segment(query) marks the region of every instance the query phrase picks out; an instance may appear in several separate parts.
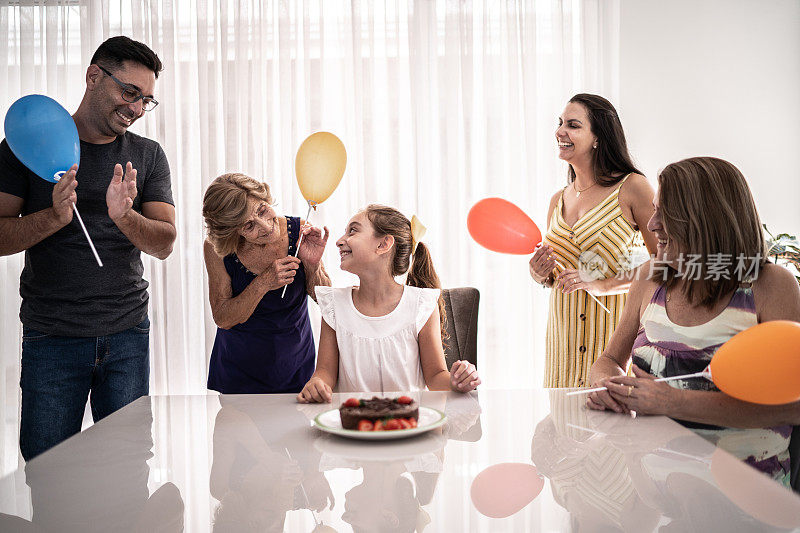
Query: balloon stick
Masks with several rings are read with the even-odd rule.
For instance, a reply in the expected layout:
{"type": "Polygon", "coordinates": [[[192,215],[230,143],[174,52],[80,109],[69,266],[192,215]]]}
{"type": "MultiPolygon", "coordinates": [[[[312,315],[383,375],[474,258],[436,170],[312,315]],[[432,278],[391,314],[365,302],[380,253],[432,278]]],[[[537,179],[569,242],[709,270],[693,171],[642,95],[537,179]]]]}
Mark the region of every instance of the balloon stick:
{"type": "MultiPolygon", "coordinates": [[[[312,517],[315,523],[315,526],[319,526],[321,524],[317,520],[316,515],[311,507],[310,501],[307,495],[307,493],[303,484],[302,481],[299,484],[305,500],[307,505],[309,506],[308,508],[312,513],[312,517]]],[[[287,447],[283,447],[289,459],[293,461],[293,459],[287,447]]]]}
{"type": "Polygon", "coordinates": [[[87,230],[83,222],[75,203],[72,203],[72,207],[82,229],[93,253],[99,267],[103,267],[103,264],[97,252],[92,240],[89,235],[87,230]]]}
{"type": "MultiPolygon", "coordinates": [[[[655,379],[656,382],[663,382],[696,377],[704,377],[711,380],[711,373],[706,370],[700,372],[676,376],[660,378],[655,379]]],[[[607,387],[595,387],[597,388],[583,389],[567,393],[566,396],[580,395],[598,391],[607,390],[607,387]]]]}
{"type": "MultiPolygon", "coordinates": [[[[309,207],[305,218],[305,222],[308,223],[312,209],[315,205],[317,205],[308,200],[309,207]]],[[[299,250],[300,245],[303,237],[302,229],[301,227],[301,232],[298,241],[295,252],[293,257],[297,257],[299,250]]],[[[282,300],[284,298],[288,285],[285,285],[281,295],[282,300]]]]}

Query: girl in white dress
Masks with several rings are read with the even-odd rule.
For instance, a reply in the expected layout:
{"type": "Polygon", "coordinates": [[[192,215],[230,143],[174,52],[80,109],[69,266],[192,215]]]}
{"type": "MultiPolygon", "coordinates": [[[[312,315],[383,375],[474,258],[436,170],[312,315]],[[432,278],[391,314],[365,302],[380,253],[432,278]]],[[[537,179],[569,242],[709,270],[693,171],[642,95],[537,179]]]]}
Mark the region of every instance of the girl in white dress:
{"type": "Polygon", "coordinates": [[[316,370],[297,397],[300,403],[331,402],[333,388],[339,392],[416,391],[425,389],[467,392],[476,388],[481,382],[474,365],[462,360],[456,361],[448,373],[442,343],[442,318],[444,314],[439,281],[426,246],[413,239],[411,222],[397,210],[386,206],[371,205],[350,219],[345,233],[336,243],[340,253],[341,268],[358,276],[361,283],[356,287],[335,288],[319,286],[315,288],[323,319],[321,329],[316,370]],[[409,270],[406,285],[399,284],[394,278],[409,270]]]}

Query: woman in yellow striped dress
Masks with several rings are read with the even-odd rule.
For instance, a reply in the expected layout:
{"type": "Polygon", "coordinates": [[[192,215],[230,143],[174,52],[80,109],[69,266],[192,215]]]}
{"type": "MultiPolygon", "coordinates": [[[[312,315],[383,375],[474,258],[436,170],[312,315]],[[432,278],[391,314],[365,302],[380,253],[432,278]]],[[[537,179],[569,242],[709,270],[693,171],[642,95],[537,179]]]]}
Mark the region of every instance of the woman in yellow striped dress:
{"type": "Polygon", "coordinates": [[[568,185],[552,196],[548,214],[548,229],[542,245],[530,259],[530,274],[535,281],[551,289],[546,345],[545,387],[580,387],[588,385],[588,373],[594,361],[600,356],[618,323],[631,281],[624,273],[630,271],[637,251],[643,253],[642,242],[652,254],[656,248],[656,237],[646,228],[653,211],[654,190],[631,160],[620,120],[612,104],[600,96],[580,93],[569,101],[560,118],[556,136],[559,148],[559,157],[569,164],[568,185]]]}

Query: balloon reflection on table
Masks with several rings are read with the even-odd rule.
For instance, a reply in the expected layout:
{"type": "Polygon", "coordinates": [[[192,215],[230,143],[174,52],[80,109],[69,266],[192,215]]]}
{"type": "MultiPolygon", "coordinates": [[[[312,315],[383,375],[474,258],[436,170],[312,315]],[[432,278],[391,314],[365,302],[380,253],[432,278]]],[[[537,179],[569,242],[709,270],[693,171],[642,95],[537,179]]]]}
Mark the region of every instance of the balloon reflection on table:
{"type": "Polygon", "coordinates": [[[794,499],[789,491],[781,487],[765,475],[747,483],[740,482],[744,477],[744,470],[751,468],[734,457],[717,449],[711,456],[711,472],[716,483],[727,497],[750,516],[760,521],[773,526],[787,529],[800,528],[800,510],[792,504],[794,499]]]}
{"type": "Polygon", "coordinates": [[[540,476],[536,467],[529,464],[517,463],[499,463],[485,469],[476,476],[471,485],[471,499],[475,507],[481,514],[493,518],[504,518],[516,513],[526,506],[536,498],[544,487],[544,478],[540,476]]]}

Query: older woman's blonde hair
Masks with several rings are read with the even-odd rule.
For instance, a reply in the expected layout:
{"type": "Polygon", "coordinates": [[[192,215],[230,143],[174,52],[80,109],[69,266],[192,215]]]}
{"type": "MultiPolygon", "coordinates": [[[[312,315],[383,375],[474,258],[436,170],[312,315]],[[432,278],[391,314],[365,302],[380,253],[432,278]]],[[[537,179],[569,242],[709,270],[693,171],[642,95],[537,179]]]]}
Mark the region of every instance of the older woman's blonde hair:
{"type": "MultiPolygon", "coordinates": [[[[737,167],[724,160],[711,157],[694,157],[670,164],[658,175],[658,199],[664,228],[680,253],[695,255],[700,264],[699,279],[689,281],[685,287],[685,294],[690,301],[710,308],[744,281],[739,258],[745,259],[747,271],[754,259],[759,269],[766,261],[766,251],[761,222],[750,190],[744,177],[737,167]],[[709,266],[716,262],[714,271],[709,276],[709,266]]],[[[669,268],[665,277],[667,287],[675,285],[680,279],[676,270],[669,268]]]]}
{"type": "Polygon", "coordinates": [[[249,218],[248,201],[250,197],[273,204],[269,186],[265,183],[240,173],[228,173],[220,176],[211,183],[205,192],[202,211],[207,231],[208,239],[217,254],[222,257],[232,254],[237,250],[242,238],[239,231],[249,218]]]}

